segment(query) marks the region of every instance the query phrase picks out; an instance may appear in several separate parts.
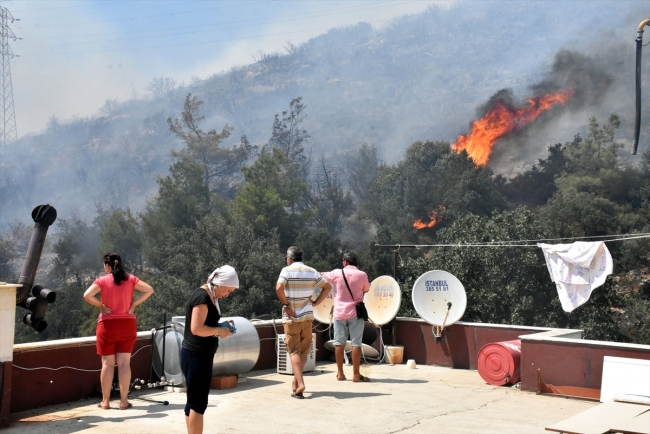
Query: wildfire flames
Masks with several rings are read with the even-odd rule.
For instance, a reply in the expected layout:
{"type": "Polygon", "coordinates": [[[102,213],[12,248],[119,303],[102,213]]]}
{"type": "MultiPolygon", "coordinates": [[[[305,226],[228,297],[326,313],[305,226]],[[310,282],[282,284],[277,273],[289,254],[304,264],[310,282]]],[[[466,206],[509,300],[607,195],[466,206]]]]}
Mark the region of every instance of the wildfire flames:
{"type": "MultiPolygon", "coordinates": [[[[565,105],[574,93],[573,88],[558,93],[538,96],[528,99],[529,106],[518,109],[506,107],[500,101],[481,119],[471,123],[471,131],[465,135],[460,135],[452,146],[453,150],[458,153],[465,149],[477,165],[484,166],[489,160],[492,149],[497,140],[511,132],[520,130],[554,105],[560,103],[565,105]]],[[[434,220],[429,228],[436,224],[434,220]]],[[[419,219],[414,226],[418,225],[419,219]]]]}
{"type": "MultiPolygon", "coordinates": [[[[417,219],[413,226],[415,229],[419,230],[427,228],[432,228],[443,219],[443,215],[437,211],[431,211],[429,214],[430,221],[427,223],[423,222],[421,219],[417,219]]],[[[440,211],[444,211],[447,207],[441,206],[439,208],[440,211]]]]}

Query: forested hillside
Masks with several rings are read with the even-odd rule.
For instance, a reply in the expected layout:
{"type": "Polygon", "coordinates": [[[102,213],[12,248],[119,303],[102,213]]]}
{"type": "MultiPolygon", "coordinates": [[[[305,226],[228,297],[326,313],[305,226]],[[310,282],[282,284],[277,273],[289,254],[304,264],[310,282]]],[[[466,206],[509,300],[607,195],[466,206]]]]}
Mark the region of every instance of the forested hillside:
{"type": "MultiPolygon", "coordinates": [[[[166,119],[178,117],[188,92],[203,100],[201,128],[221,130],[226,124],[234,130],[222,146],[233,147],[245,134],[251,144],[260,147],[269,141],[275,115],[287,109],[289,102],[300,96],[305,107],[304,126],[310,136],[304,148],[314,157],[335,159],[344,151],[364,143],[376,145],[383,160],[393,163],[401,159],[405,148],[415,140],[454,140],[477,117],[477,110],[498,90],[511,88],[517,100],[524,101],[534,92],[533,88],[552,76],[569,85],[578,79],[601,91],[589,93],[590,98],[573,105],[549,122],[540,123],[515,140],[505,141],[496,149],[492,167],[511,176],[544,154],[547,146],[579,132],[585,134],[589,116],[604,118],[615,112],[621,117],[620,138],[630,140],[633,127],[634,39],[636,27],[646,10],[639,10],[639,2],[600,2],[597,9],[584,2],[459,2],[451,11],[433,8],[419,15],[403,17],[376,28],[362,22],[354,27],[334,29],[297,47],[288,42],[284,53],[258,53],[256,61],[182,85],[171,77],[157,77],[148,87],[146,97],[108,101],[93,115],[61,120],[54,113],[44,132],[21,138],[0,157],[0,220],[5,223],[17,219],[26,222],[34,203],[51,202],[64,214],[91,219],[98,204],[105,208],[130,206],[136,212],[144,210],[147,195],[155,193],[157,177],[166,173],[170,164],[170,150],[183,145],[167,128],[166,119]],[[576,56],[575,67],[569,71],[553,71],[559,53],[564,49],[576,56]]],[[[650,137],[650,100],[645,98],[643,137],[650,137]]]]}
{"type": "MultiPolygon", "coordinates": [[[[420,15],[399,19],[378,30],[366,24],[333,30],[298,47],[288,44],[286,52],[261,54],[255,62],[182,86],[162,77],[152,82],[149,98],[106,102],[96,116],[67,120],[53,118],[44,133],[23,138],[2,156],[0,262],[0,280],[16,281],[31,229],[27,217],[37,203],[49,203],[59,210],[59,219],[51,231],[37,282],[57,290],[60,298],[48,310],[49,329],[39,335],[17,323],[17,341],[92,335],[97,312],[83,302],[82,293],[101,271],[101,254],[118,250],[131,270],[155,288],[157,293],[138,310],[140,330],[160,324],[162,313],[182,315],[185,298],[218,265],[228,263],[238,270],[242,287],[221,305],[225,315],[278,318],[281,309],[273,289],[288,246],[299,245],[306,251],[306,262],[320,270],[339,267],[343,250],[356,249],[370,278],[392,273],[393,253],[374,244],[447,244],[509,240],[563,240],[650,231],[650,153],[629,157],[633,104],[633,34],[639,19],[638,3],[605,3],[597,12],[581,1],[551,8],[549,3],[515,2],[482,4],[468,3],[447,12],[434,8],[420,15]],[[487,165],[479,165],[464,151],[452,151],[452,142],[498,101],[524,108],[525,98],[566,87],[573,93],[567,104],[554,106],[530,124],[497,141],[487,165]]],[[[400,315],[414,315],[409,295],[413,282],[424,270],[443,269],[454,273],[467,288],[469,304],[464,321],[583,328],[587,338],[650,343],[650,295],[648,242],[642,239],[607,243],[614,257],[615,272],[587,303],[569,315],[562,310],[540,249],[533,247],[480,249],[444,247],[399,250],[397,276],[405,296],[400,315]]],[[[650,106],[645,102],[640,154],[647,150],[650,106]]]]}

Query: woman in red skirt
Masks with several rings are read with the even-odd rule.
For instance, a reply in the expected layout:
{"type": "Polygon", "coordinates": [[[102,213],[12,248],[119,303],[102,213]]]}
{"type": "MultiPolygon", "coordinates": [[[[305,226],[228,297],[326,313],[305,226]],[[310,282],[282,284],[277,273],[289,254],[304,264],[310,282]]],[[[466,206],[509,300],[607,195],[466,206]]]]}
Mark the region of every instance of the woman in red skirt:
{"type": "Polygon", "coordinates": [[[115,365],[117,365],[120,391],[120,410],[126,410],[132,406],[127,399],[131,376],[130,363],[130,358],[136,339],[137,330],[134,309],[154,293],[153,288],[133,275],[125,273],[120,256],[116,253],[108,253],[103,258],[105,275],[96,279],[92,285],[85,291],[84,298],[88,303],[97,307],[100,311],[96,333],[97,353],[101,356],[102,368],[100,377],[103,397],[101,403],[97,406],[103,409],[110,409],[109,401],[115,365]],[[133,299],[134,291],[139,291],[140,295],[137,299],[133,299]],[[100,300],[95,296],[100,292],[100,300]]]}

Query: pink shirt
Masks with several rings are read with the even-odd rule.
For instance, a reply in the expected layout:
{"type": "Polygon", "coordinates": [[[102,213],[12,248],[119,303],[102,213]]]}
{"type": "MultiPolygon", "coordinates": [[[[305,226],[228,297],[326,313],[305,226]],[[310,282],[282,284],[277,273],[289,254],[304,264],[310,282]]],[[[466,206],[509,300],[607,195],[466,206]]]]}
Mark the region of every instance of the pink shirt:
{"type": "Polygon", "coordinates": [[[127,313],[132,303],[135,285],[140,281],[136,276],[128,274],[127,280],[121,282],[119,286],[115,284],[113,276],[109,274],[96,279],[93,283],[100,287],[101,300],[104,305],[111,309],[111,313],[107,315],[102,313],[99,314],[98,323],[104,320],[121,319],[130,318],[135,319],[135,315],[131,315],[127,313]]]}
{"type": "Polygon", "coordinates": [[[346,320],[356,316],[356,310],[355,303],[363,300],[364,293],[368,292],[370,288],[370,284],[366,273],[358,269],[356,266],[349,265],[344,268],[345,275],[351,291],[354,296],[354,301],[351,297],[342,275],[341,269],[336,269],[329,272],[323,273],[323,277],[332,284],[334,293],[334,311],[333,315],[336,320],[346,320]]]}

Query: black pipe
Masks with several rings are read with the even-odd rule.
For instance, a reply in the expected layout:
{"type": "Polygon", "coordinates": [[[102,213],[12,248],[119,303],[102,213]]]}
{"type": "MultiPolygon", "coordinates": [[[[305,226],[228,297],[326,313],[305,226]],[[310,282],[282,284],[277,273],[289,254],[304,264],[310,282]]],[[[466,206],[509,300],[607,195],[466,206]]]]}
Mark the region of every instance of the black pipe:
{"type": "Polygon", "coordinates": [[[149,382],[150,384],[152,381],[152,376],[154,368],[153,367],[153,361],[155,345],[155,329],[151,331],[150,360],[149,382]]]}
{"type": "MultiPolygon", "coordinates": [[[[166,378],[164,369],[165,365],[165,353],[166,323],[166,312],[164,312],[163,321],[163,331],[162,360],[161,377],[165,377],[165,381],[167,380],[166,378]]],[[[153,352],[153,347],[152,350],[153,352]]]]}
{"type": "Polygon", "coordinates": [[[635,89],[636,97],[636,111],[634,133],[634,138],[632,155],[636,155],[637,151],[640,133],[641,115],[641,71],[643,39],[643,29],[645,26],[650,24],[650,19],[646,19],[640,23],[637,31],[636,46],[636,91],[635,89]]]}
{"type": "Polygon", "coordinates": [[[636,110],[634,133],[634,138],[632,156],[637,154],[638,143],[640,134],[641,108],[641,70],[642,48],[642,32],[640,36],[636,38],[636,110]]]}
{"type": "MultiPolygon", "coordinates": [[[[158,404],[167,405],[170,403],[167,400],[161,401],[145,398],[137,396],[130,396],[131,399],[137,399],[149,402],[158,403],[158,404]]],[[[137,383],[144,384],[144,381],[139,379],[140,378],[136,378],[129,388],[129,391],[127,395],[128,396],[130,395],[133,388],[137,383]]]]}
{"type": "Polygon", "coordinates": [[[149,402],[156,403],[164,405],[169,405],[169,402],[165,400],[164,401],[160,401],[147,398],[145,398],[137,396],[131,396],[131,399],[136,399],[149,402]]]}
{"type": "Polygon", "coordinates": [[[37,206],[32,212],[32,218],[35,223],[20,276],[18,282],[22,287],[17,289],[16,296],[16,304],[20,303],[26,300],[31,292],[34,282],[36,273],[42,252],[47,232],[56,219],[57,215],[56,209],[46,204],[37,206]]]}

